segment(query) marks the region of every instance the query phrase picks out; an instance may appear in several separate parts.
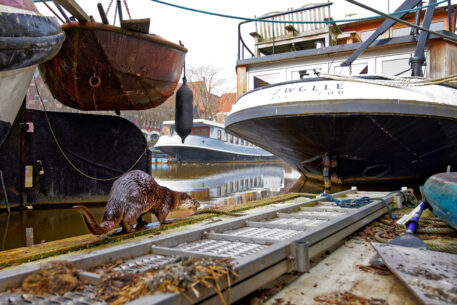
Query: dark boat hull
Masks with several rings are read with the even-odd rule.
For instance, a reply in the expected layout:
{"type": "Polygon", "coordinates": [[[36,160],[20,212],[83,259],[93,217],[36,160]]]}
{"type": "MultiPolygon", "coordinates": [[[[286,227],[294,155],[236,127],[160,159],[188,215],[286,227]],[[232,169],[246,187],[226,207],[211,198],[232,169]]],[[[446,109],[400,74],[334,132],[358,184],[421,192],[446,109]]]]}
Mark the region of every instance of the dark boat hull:
{"type": "Polygon", "coordinates": [[[17,10],[12,7],[12,12],[8,11],[0,11],[0,71],[4,71],[22,68],[38,64],[52,58],[59,50],[65,38],[65,35],[56,19],[57,18],[38,15],[36,9],[31,1],[20,4],[9,1],[2,0],[0,3],[7,6],[16,5],[17,10]]]}
{"type": "Polygon", "coordinates": [[[183,162],[196,162],[200,163],[213,162],[231,162],[254,161],[269,161],[277,160],[279,159],[275,156],[246,155],[233,152],[219,151],[201,147],[180,147],[178,146],[172,147],[159,147],[160,150],[173,157],[178,161],[183,162]]]}
{"type": "MultiPolygon", "coordinates": [[[[145,139],[140,130],[128,120],[115,116],[49,112],[49,118],[56,136],[63,150],[72,163],[84,173],[88,175],[102,180],[96,180],[87,177],[75,171],[58,148],[50,132],[44,112],[36,110],[21,110],[5,143],[0,150],[0,168],[3,172],[9,201],[13,204],[66,204],[99,202],[106,201],[113,181],[104,179],[121,175],[140,159],[134,168],[149,172],[151,168],[149,150],[145,152],[147,144],[145,139]],[[34,126],[33,132],[28,132],[20,126],[26,122],[31,122],[34,126]]],[[[0,202],[4,204],[4,195],[0,189],[0,202]]]]}
{"type": "Polygon", "coordinates": [[[239,135],[242,129],[244,138],[280,157],[295,167],[307,177],[322,180],[323,175],[322,156],[327,153],[336,157],[336,166],[332,171],[332,181],[344,184],[353,184],[392,181],[424,179],[432,174],[445,169],[447,165],[457,166],[457,120],[422,117],[390,115],[324,115],[320,116],[308,116],[282,117],[255,119],[232,125],[227,129],[232,133],[239,135]],[[268,136],[260,139],[257,132],[268,136]],[[268,141],[271,136],[275,141],[268,141]],[[293,133],[295,138],[288,137],[293,133]]]}
{"type": "Polygon", "coordinates": [[[0,0],[0,114],[0,148],[7,136],[14,121],[25,96],[34,72],[38,64],[51,58],[57,53],[61,46],[65,36],[60,26],[54,17],[47,17],[39,15],[31,0],[0,0]]]}
{"type": "Polygon", "coordinates": [[[332,181],[343,184],[354,184],[417,180],[422,183],[431,175],[445,170],[448,165],[457,167],[457,108],[454,104],[457,89],[451,87],[439,86],[424,88],[397,88],[367,84],[328,81],[324,79],[315,79],[308,81],[301,81],[274,85],[268,88],[247,93],[235,104],[238,108],[229,115],[226,121],[226,131],[244,138],[283,159],[309,178],[323,180],[323,156],[329,156],[329,164],[332,181]]]}
{"type": "Polygon", "coordinates": [[[84,24],[74,22],[62,25],[66,35],[66,39],[59,53],[50,61],[40,65],[40,71],[53,96],[66,106],[82,110],[141,110],[155,107],[166,101],[173,93],[180,77],[184,60],[186,49],[180,46],[167,41],[159,36],[128,31],[117,27],[94,22],[88,22],[84,24]]]}

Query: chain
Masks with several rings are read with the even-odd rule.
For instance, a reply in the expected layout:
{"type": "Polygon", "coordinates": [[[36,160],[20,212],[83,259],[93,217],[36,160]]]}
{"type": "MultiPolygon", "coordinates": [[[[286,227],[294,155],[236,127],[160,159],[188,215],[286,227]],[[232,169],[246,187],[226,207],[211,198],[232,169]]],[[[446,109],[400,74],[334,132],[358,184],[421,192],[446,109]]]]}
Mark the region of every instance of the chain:
{"type": "Polygon", "coordinates": [[[113,0],[111,0],[108,7],[106,11],[106,15],[108,15],[108,13],[113,2],[113,0]]]}
{"type": "Polygon", "coordinates": [[[130,20],[132,19],[131,16],[127,3],[127,0],[123,0],[124,4],[130,20]]]}

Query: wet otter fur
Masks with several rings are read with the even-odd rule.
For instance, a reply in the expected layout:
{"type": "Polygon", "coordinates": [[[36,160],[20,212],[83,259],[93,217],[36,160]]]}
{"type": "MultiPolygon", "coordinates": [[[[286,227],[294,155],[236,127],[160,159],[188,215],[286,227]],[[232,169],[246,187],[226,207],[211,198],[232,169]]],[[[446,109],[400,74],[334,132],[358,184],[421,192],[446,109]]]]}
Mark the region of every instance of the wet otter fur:
{"type": "Polygon", "coordinates": [[[191,209],[196,210],[199,206],[199,202],[192,198],[188,194],[174,191],[160,185],[148,174],[140,170],[133,170],[124,174],[114,182],[109,195],[109,199],[106,205],[102,221],[98,224],[90,211],[87,207],[78,205],[73,207],[78,209],[81,214],[88,229],[92,234],[99,235],[104,234],[110,231],[120,224],[125,232],[131,232],[133,224],[135,220],[140,224],[145,224],[141,217],[147,213],[154,213],[162,225],[170,211],[179,209],[184,210],[191,209]]]}

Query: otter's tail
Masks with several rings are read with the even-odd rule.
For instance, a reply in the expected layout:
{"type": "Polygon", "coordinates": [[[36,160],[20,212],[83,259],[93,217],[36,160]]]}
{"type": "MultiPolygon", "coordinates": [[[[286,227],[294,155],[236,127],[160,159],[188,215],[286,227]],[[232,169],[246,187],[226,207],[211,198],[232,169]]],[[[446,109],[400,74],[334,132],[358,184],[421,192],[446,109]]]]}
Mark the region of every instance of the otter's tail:
{"type": "Polygon", "coordinates": [[[112,230],[119,223],[117,223],[113,221],[104,221],[99,225],[96,221],[93,215],[90,210],[86,207],[81,205],[77,205],[72,207],[75,208],[80,212],[87,227],[90,232],[95,235],[99,235],[104,234],[112,230]]]}

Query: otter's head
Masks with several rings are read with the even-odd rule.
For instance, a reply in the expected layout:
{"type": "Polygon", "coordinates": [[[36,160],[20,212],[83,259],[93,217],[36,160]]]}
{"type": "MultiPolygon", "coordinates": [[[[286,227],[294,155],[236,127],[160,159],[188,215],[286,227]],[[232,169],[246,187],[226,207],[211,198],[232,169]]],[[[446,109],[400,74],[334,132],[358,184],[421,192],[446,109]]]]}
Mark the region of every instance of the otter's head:
{"type": "Polygon", "coordinates": [[[177,207],[178,210],[197,210],[200,205],[200,203],[196,200],[192,198],[192,197],[185,193],[181,193],[180,196],[180,201],[177,207]]]}

